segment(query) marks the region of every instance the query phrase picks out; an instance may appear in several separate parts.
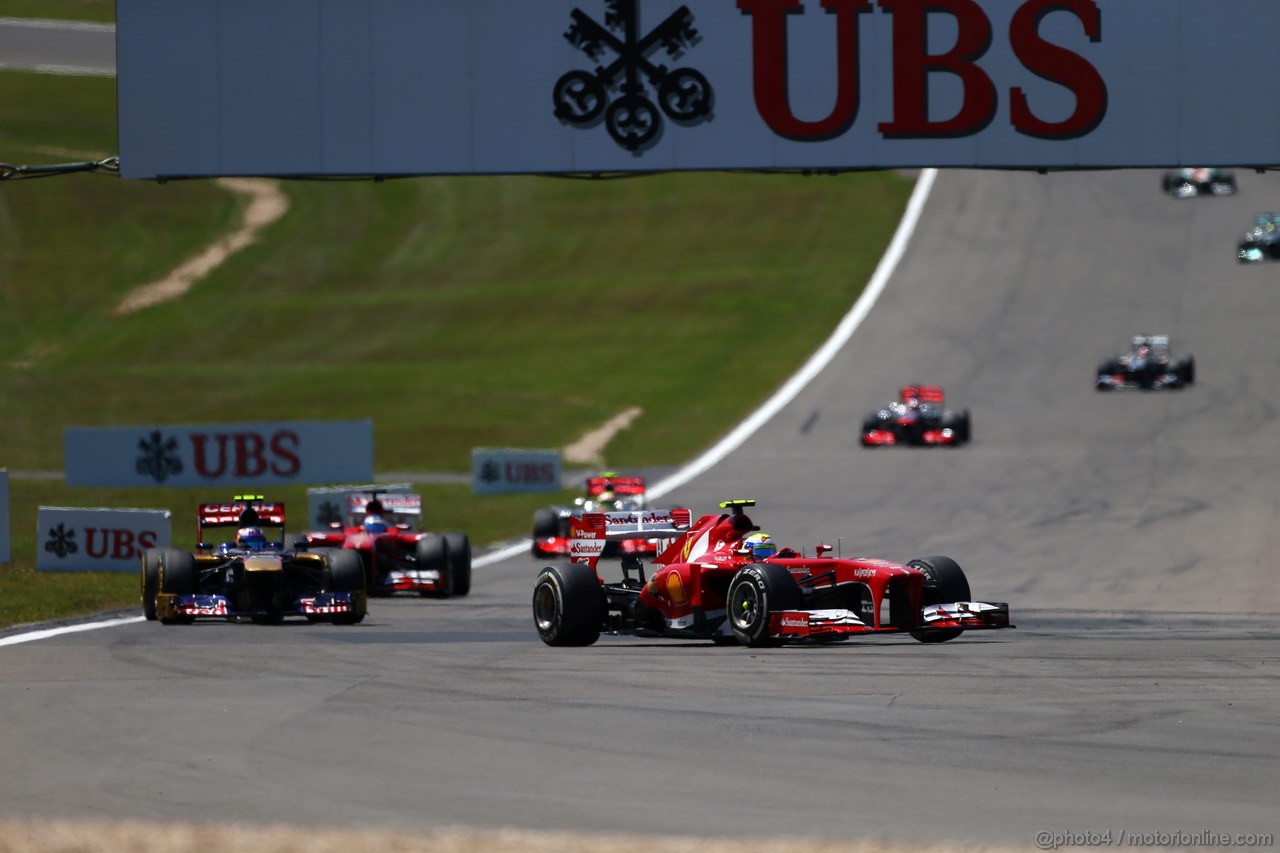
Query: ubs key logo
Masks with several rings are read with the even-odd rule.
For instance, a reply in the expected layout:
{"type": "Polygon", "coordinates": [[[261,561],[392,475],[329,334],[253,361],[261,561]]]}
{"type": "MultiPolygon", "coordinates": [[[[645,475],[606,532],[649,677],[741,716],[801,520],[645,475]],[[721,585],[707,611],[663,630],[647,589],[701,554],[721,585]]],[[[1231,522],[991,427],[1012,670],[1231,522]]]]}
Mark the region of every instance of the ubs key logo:
{"type": "Polygon", "coordinates": [[[44,543],[45,551],[54,554],[61,559],[70,554],[74,554],[79,550],[76,540],[76,531],[72,529],[68,530],[63,523],[59,523],[56,527],[48,530],[49,539],[44,543]]]}
{"type": "Polygon", "coordinates": [[[137,474],[151,477],[158,483],[162,483],[171,476],[182,473],[183,465],[178,453],[178,441],[171,437],[165,438],[160,431],[156,430],[138,440],[139,455],[135,466],[137,474]]]}
{"type": "Polygon", "coordinates": [[[597,126],[602,119],[610,136],[619,145],[638,155],[655,144],[663,128],[662,113],[678,125],[691,126],[710,118],[714,94],[704,74],[691,68],[670,69],[651,60],[652,55],[661,51],[675,61],[700,40],[691,11],[683,5],[645,35],[639,33],[637,0],[604,0],[607,10],[602,25],[577,8],[570,13],[573,21],[564,38],[598,64],[594,71],[574,70],[563,75],[555,85],[553,95],[556,117],[568,124],[584,129],[597,126]]]}

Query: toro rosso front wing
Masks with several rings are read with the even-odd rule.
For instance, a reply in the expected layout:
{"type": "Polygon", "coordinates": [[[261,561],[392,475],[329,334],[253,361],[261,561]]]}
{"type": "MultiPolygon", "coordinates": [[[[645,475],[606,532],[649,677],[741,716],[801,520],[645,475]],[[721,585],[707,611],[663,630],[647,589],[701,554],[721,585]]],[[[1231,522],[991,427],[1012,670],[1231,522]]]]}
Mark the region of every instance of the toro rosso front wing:
{"type": "Polygon", "coordinates": [[[237,607],[230,597],[217,594],[181,594],[159,593],[155,597],[157,617],[162,620],[179,619],[214,618],[233,620],[240,618],[266,617],[274,615],[287,616],[303,616],[312,620],[321,621],[344,615],[363,611],[363,598],[365,594],[361,592],[321,592],[297,598],[291,608],[273,612],[248,610],[237,607]]]}

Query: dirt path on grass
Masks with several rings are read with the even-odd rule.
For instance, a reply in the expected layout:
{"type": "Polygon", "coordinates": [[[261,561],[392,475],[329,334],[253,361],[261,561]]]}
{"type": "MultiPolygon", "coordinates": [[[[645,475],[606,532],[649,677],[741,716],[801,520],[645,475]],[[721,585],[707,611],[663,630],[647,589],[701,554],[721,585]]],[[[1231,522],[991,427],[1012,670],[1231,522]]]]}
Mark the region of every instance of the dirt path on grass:
{"type": "Polygon", "coordinates": [[[595,466],[603,465],[603,450],[614,436],[631,425],[643,412],[642,407],[630,407],[594,429],[586,433],[576,441],[562,449],[563,459],[565,463],[595,466]]]}
{"type": "Polygon", "coordinates": [[[280,189],[277,181],[257,178],[222,178],[215,181],[217,185],[229,191],[249,197],[250,201],[244,212],[240,226],[230,234],[219,239],[195,256],[189,259],[162,279],[136,288],[125,297],[112,313],[117,316],[126,315],[160,303],[181,297],[233,254],[252,244],[264,228],[277,221],[288,211],[289,203],[286,194],[280,189]]]}

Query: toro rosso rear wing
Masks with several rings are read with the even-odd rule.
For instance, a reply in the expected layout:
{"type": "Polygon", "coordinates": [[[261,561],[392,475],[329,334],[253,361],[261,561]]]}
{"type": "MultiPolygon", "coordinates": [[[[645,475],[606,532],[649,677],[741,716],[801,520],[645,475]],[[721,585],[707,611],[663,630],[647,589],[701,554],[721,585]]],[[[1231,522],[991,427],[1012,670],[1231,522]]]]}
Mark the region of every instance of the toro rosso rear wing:
{"type": "Polygon", "coordinates": [[[634,539],[673,539],[687,532],[691,525],[691,511],[686,509],[591,512],[570,516],[570,558],[572,562],[587,564],[594,570],[607,542],[634,539]]]}
{"type": "Polygon", "coordinates": [[[196,541],[199,547],[205,547],[203,532],[206,528],[243,527],[250,526],[279,528],[283,532],[286,523],[285,504],[277,502],[265,502],[261,495],[236,495],[231,503],[220,503],[198,504],[197,513],[197,530],[196,541]]]}

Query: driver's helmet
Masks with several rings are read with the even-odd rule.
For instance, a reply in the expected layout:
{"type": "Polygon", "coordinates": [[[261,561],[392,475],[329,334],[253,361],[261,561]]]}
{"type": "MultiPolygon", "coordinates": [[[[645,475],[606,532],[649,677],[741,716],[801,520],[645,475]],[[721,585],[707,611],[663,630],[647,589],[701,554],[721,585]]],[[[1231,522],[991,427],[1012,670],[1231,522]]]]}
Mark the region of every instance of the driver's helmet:
{"type": "Polygon", "coordinates": [[[241,549],[247,551],[259,551],[266,550],[267,546],[265,534],[261,528],[257,527],[245,527],[238,529],[236,537],[236,546],[241,549]]]}
{"type": "Polygon", "coordinates": [[[614,504],[617,500],[617,495],[611,488],[607,487],[596,495],[595,500],[598,504],[614,504]]]}
{"type": "Polygon", "coordinates": [[[767,559],[776,555],[778,551],[778,546],[767,533],[757,532],[749,535],[742,540],[742,551],[757,560],[767,559]]]}
{"type": "Polygon", "coordinates": [[[389,527],[381,515],[374,515],[369,515],[363,520],[362,529],[367,533],[386,533],[389,527]]]}

